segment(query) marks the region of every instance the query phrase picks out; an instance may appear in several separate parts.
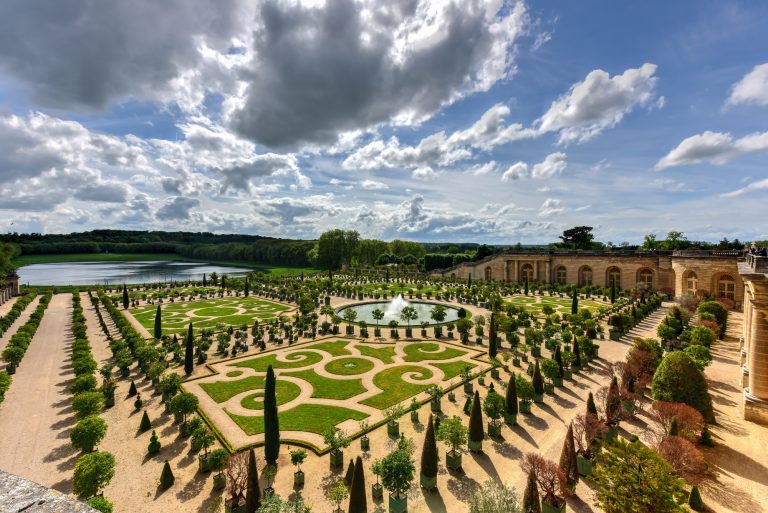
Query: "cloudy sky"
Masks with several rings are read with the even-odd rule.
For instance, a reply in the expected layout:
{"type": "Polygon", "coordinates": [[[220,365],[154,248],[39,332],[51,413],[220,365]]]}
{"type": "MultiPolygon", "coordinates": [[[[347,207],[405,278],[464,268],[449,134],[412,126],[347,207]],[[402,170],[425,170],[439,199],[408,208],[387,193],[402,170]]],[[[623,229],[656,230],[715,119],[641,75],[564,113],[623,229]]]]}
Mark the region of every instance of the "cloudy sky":
{"type": "Polygon", "coordinates": [[[681,229],[692,239],[768,238],[768,2],[740,0],[615,1],[379,0],[142,0],[99,2],[84,0],[5,0],[0,3],[0,231],[68,232],[99,228],[204,230],[308,238],[334,227],[356,229],[369,238],[503,243],[552,241],[565,227],[593,225],[600,241],[636,242],[645,234],[681,229]]]}

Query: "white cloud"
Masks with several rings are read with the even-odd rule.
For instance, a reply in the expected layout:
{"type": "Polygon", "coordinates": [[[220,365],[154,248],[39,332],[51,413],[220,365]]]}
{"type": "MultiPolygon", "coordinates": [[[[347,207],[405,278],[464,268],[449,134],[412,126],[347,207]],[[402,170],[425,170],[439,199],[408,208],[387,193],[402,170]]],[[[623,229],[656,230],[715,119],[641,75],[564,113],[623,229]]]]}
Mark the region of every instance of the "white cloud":
{"type": "Polygon", "coordinates": [[[614,127],[629,113],[637,107],[649,106],[655,98],[655,90],[657,79],[655,73],[657,68],[655,64],[646,63],[639,68],[630,68],[620,75],[611,76],[605,71],[598,69],[589,73],[584,81],[574,84],[568,93],[562,96],[552,103],[549,110],[535,122],[540,132],[559,132],[558,144],[579,143],[589,140],[608,128],[614,127]]]}
{"type": "Polygon", "coordinates": [[[412,175],[413,178],[418,180],[427,181],[434,180],[439,175],[431,167],[423,166],[413,170],[412,175]]]}
{"type": "Polygon", "coordinates": [[[522,178],[526,178],[528,175],[528,164],[520,161],[512,165],[503,173],[502,177],[502,181],[515,181],[522,178]]]}
{"type": "Polygon", "coordinates": [[[729,133],[707,131],[700,134],[694,135],[685,139],[658,162],[655,166],[656,171],[676,166],[704,163],[722,165],[738,157],[757,152],[768,151],[768,132],[755,133],[736,139],[729,133]]]}
{"type": "Polygon", "coordinates": [[[382,182],[377,181],[368,179],[361,181],[360,185],[363,189],[370,190],[379,190],[388,189],[389,187],[388,185],[382,182]]]}
{"type": "Polygon", "coordinates": [[[542,204],[539,209],[538,216],[541,217],[548,217],[561,214],[566,210],[562,205],[562,201],[557,199],[551,198],[547,198],[542,204]]]}
{"type": "Polygon", "coordinates": [[[722,197],[730,198],[740,196],[749,193],[757,191],[768,190],[768,179],[764,179],[754,182],[753,182],[744,187],[722,195],[722,197]]]}
{"type": "Polygon", "coordinates": [[[469,168],[467,172],[475,176],[483,176],[496,171],[497,167],[497,162],[492,160],[481,164],[477,164],[469,168]]]}
{"type": "Polygon", "coordinates": [[[732,88],[731,93],[726,103],[729,105],[748,104],[752,103],[763,106],[768,106],[768,63],[764,63],[756,66],[738,82],[732,88]]]}
{"type": "Polygon", "coordinates": [[[531,177],[541,179],[550,178],[560,175],[567,168],[567,161],[566,154],[561,152],[557,152],[548,155],[543,161],[534,165],[532,170],[531,177]]]}
{"type": "Polygon", "coordinates": [[[673,179],[659,178],[652,180],[651,185],[655,188],[670,192],[680,192],[689,190],[686,184],[682,182],[673,179]]]}
{"type": "Polygon", "coordinates": [[[159,208],[155,215],[158,220],[165,221],[171,221],[186,220],[190,218],[190,210],[200,206],[200,201],[194,198],[189,198],[178,196],[168,200],[163,206],[159,208]]]}

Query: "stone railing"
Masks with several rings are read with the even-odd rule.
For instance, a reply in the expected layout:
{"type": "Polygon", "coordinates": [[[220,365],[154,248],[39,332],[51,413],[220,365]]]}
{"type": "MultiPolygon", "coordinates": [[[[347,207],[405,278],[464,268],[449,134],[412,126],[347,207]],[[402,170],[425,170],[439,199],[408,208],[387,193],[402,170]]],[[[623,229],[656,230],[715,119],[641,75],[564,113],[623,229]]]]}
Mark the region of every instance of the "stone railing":
{"type": "Polygon", "coordinates": [[[746,262],[749,267],[754,271],[759,272],[768,272],[768,257],[764,256],[760,256],[751,254],[748,254],[746,258],[746,262]]]}
{"type": "Polygon", "coordinates": [[[672,257],[693,257],[706,258],[710,257],[721,258],[734,258],[743,257],[745,251],[741,250],[676,250],[672,252],[672,257]]]}

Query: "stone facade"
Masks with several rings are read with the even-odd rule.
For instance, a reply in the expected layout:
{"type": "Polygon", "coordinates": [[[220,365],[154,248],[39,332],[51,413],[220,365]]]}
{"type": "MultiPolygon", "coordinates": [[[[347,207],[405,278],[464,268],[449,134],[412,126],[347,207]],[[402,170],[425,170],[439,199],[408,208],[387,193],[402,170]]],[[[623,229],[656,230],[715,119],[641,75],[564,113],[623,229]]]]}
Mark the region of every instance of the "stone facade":
{"type": "Polygon", "coordinates": [[[48,513],[98,513],[98,511],[71,497],[18,476],[0,470],[0,511],[7,512],[48,513]]]}
{"type": "Polygon", "coordinates": [[[744,283],[744,319],[742,343],[742,353],[744,360],[742,387],[744,387],[744,419],[768,425],[768,257],[762,257],[749,255],[746,261],[739,265],[739,271],[744,283]]]}
{"type": "Polygon", "coordinates": [[[460,279],[489,280],[524,283],[527,277],[529,283],[554,283],[588,285],[607,287],[614,281],[619,288],[629,289],[641,286],[649,289],[664,291],[678,298],[687,294],[708,295],[732,299],[737,307],[743,302],[743,285],[738,270],[738,261],[744,259],[739,252],[725,251],[630,252],[614,251],[598,252],[584,251],[514,251],[494,255],[480,261],[463,263],[447,269],[432,271],[433,275],[460,279]]]}
{"type": "Polygon", "coordinates": [[[0,304],[19,294],[19,275],[15,272],[11,272],[6,276],[4,285],[0,285],[0,304]]]}

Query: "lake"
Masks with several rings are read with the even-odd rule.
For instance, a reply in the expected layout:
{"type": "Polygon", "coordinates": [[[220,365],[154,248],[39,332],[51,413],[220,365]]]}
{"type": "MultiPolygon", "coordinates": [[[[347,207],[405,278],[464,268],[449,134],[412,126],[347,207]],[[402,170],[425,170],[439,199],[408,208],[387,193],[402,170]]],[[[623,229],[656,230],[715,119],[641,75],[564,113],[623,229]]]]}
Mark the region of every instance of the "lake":
{"type": "Polygon", "coordinates": [[[235,277],[247,274],[251,269],[213,264],[178,261],[115,261],[111,262],[78,262],[31,264],[18,269],[21,284],[38,285],[89,285],[154,283],[175,281],[202,280],[203,273],[209,276],[214,272],[220,275],[224,274],[235,277]]]}

